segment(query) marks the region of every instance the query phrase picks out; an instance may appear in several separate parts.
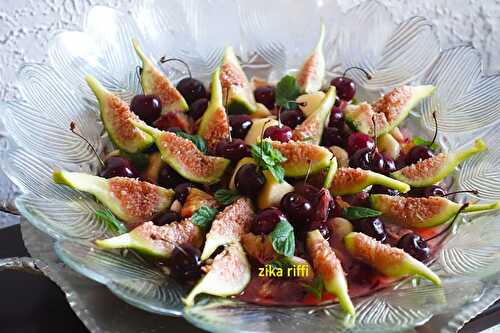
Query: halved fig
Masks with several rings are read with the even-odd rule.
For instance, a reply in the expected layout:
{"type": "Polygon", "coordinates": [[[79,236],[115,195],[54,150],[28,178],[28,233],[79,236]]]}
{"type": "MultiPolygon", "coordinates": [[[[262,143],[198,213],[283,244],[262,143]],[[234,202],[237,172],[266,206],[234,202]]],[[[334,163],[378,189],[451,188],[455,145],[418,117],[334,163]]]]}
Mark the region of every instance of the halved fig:
{"type": "Polygon", "coordinates": [[[406,193],[410,190],[410,186],[402,182],[377,173],[359,168],[338,168],[333,180],[330,190],[333,195],[345,195],[358,193],[370,185],[381,185],[397,190],[402,193],[406,193]]]}

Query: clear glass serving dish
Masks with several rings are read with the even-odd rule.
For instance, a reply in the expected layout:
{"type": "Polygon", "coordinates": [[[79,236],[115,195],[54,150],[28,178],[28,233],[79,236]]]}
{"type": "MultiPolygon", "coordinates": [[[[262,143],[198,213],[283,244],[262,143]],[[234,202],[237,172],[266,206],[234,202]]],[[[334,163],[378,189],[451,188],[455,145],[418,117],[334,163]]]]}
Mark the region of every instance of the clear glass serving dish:
{"type": "MultiPolygon", "coordinates": [[[[409,123],[419,133],[432,134],[434,126],[431,114],[436,111],[439,124],[439,142],[446,149],[458,149],[480,136],[489,146],[489,152],[470,159],[454,174],[452,186],[458,189],[478,189],[480,195],[461,198],[465,200],[500,200],[500,121],[497,115],[500,108],[500,76],[483,76],[481,61],[477,51],[468,45],[441,51],[433,25],[423,17],[414,17],[396,25],[387,9],[376,1],[368,1],[344,13],[334,1],[231,1],[227,0],[177,1],[146,0],[137,2],[130,14],[98,5],[86,15],[83,31],[62,31],[54,36],[49,44],[47,64],[25,64],[18,73],[23,99],[1,104],[0,116],[8,133],[10,148],[2,153],[2,167],[21,192],[16,201],[17,208],[30,223],[53,239],[55,251],[60,260],[79,273],[105,286],[120,299],[145,311],[168,316],[183,316],[197,327],[216,332],[261,332],[404,331],[435,319],[437,329],[454,330],[500,297],[500,224],[498,212],[465,216],[458,220],[431,266],[444,283],[440,289],[418,279],[407,279],[372,295],[356,299],[357,317],[346,317],[337,304],[312,307],[267,307],[248,304],[229,299],[206,297],[191,308],[184,309],[181,300],[186,291],[156,268],[137,258],[99,250],[93,244],[93,240],[111,235],[95,217],[95,211],[102,207],[89,196],[52,184],[51,173],[56,168],[95,173],[98,163],[91,149],[68,130],[70,122],[75,122],[79,130],[100,153],[109,149],[109,142],[99,121],[97,106],[84,80],[84,75],[91,74],[127,101],[140,90],[135,68],[140,64],[131,45],[132,36],[139,39],[148,55],[158,60],[162,56],[181,58],[190,64],[193,76],[207,80],[210,73],[220,62],[224,45],[233,44],[248,75],[262,77],[272,81],[298,66],[315,42],[321,17],[327,25],[325,53],[329,78],[349,66],[361,66],[374,76],[370,81],[353,71],[353,75],[359,86],[358,99],[371,101],[390,88],[408,83],[435,84],[438,92],[412,113],[409,123]]],[[[187,75],[181,67],[163,67],[173,82],[187,75]]],[[[29,237],[27,242],[39,241],[40,237],[29,237]]]]}

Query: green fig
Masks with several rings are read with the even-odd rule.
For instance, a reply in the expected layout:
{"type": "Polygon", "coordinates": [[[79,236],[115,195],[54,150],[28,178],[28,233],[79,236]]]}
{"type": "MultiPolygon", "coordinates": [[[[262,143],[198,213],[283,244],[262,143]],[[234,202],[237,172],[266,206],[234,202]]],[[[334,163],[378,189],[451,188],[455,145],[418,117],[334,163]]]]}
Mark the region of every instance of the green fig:
{"type": "Polygon", "coordinates": [[[432,185],[442,180],[452,172],[454,171],[459,164],[473,155],[485,151],[487,148],[485,142],[479,138],[475,142],[473,147],[456,152],[448,153],[441,153],[425,160],[421,160],[415,164],[407,166],[391,174],[391,176],[414,187],[424,187],[432,185]]]}
{"type": "Polygon", "coordinates": [[[397,190],[402,193],[406,193],[410,190],[410,186],[402,182],[377,173],[359,168],[338,168],[330,188],[332,195],[345,195],[358,193],[370,185],[381,185],[397,190]]]}
{"type": "Polygon", "coordinates": [[[154,143],[154,139],[150,135],[136,127],[129,121],[129,118],[137,117],[129,110],[129,105],[107,90],[93,77],[89,75],[85,78],[88,85],[97,98],[99,105],[101,119],[110,139],[117,148],[128,153],[135,153],[140,152],[148,148],[154,143]]]}
{"type": "Polygon", "coordinates": [[[399,225],[409,229],[420,228],[427,228],[437,226],[446,223],[456,216],[460,212],[474,212],[498,209],[500,208],[500,202],[495,202],[488,204],[470,204],[463,208],[463,204],[456,203],[442,197],[433,196],[416,198],[412,197],[392,196],[380,194],[370,195],[370,200],[372,208],[382,212],[382,219],[386,222],[399,225]]]}
{"type": "Polygon", "coordinates": [[[148,125],[140,120],[132,119],[132,123],[152,136],[155,140],[156,145],[160,152],[162,160],[185,178],[194,182],[209,184],[215,183],[219,181],[230,162],[230,161],[222,157],[210,156],[206,155],[198,149],[194,143],[177,135],[172,132],[162,131],[148,125]]]}
{"type": "Polygon", "coordinates": [[[380,242],[373,238],[362,233],[352,232],[344,237],[344,243],[347,250],[353,257],[371,266],[381,273],[389,277],[398,278],[410,275],[416,275],[429,280],[436,285],[441,285],[440,278],[430,269],[424,264],[411,256],[402,250],[380,242]]]}
{"type": "Polygon", "coordinates": [[[133,38],[132,43],[135,50],[142,62],[141,79],[141,83],[144,94],[157,96],[160,99],[162,107],[162,114],[172,111],[180,111],[185,112],[190,108],[183,97],[168,78],[163,74],[143,52],[140,47],[138,40],[134,39],[133,38]]]}
{"type": "Polygon", "coordinates": [[[128,224],[138,223],[148,221],[157,215],[169,208],[173,200],[174,195],[174,191],[157,186],[150,183],[129,178],[119,177],[115,177],[108,179],[83,173],[63,171],[59,170],[53,172],[53,178],[55,183],[68,186],[74,189],[94,195],[99,201],[109,209],[120,219],[128,224]]]}

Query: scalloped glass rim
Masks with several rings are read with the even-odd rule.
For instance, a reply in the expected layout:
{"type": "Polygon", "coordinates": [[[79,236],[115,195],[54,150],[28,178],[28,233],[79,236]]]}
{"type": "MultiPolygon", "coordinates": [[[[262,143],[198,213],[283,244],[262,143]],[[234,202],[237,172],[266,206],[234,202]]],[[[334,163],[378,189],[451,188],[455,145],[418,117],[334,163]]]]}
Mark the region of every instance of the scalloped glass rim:
{"type": "MultiPolygon", "coordinates": [[[[329,32],[326,38],[328,78],[349,66],[360,66],[369,69],[374,78],[368,82],[359,73],[351,72],[359,86],[358,95],[371,101],[384,90],[407,82],[437,84],[437,93],[421,105],[410,124],[419,132],[433,132],[430,114],[435,110],[441,123],[439,141],[445,148],[456,149],[470,143],[475,136],[483,137],[491,148],[488,157],[477,156],[466,162],[454,178],[453,188],[480,188],[478,199],[500,199],[500,138],[496,134],[500,121],[494,112],[500,108],[500,75],[484,76],[480,57],[471,46],[462,46],[440,51],[435,29],[426,18],[413,17],[396,26],[387,9],[377,1],[367,1],[342,14],[335,1],[305,1],[290,7],[290,13],[299,13],[292,28],[284,30],[281,11],[286,0],[277,0],[271,4],[266,0],[231,2],[224,0],[199,1],[191,0],[147,0],[136,3],[132,15],[102,6],[94,6],[86,17],[83,32],[63,31],[56,34],[49,43],[49,64],[24,64],[18,75],[24,100],[0,104],[0,117],[9,135],[10,148],[2,153],[1,166],[23,193],[16,200],[19,210],[33,225],[56,239],[55,251],[66,264],[87,277],[104,284],[121,299],[144,310],[161,314],[178,316],[182,314],[181,287],[172,281],[161,283],[155,272],[147,275],[142,262],[127,262],[119,253],[103,253],[87,242],[108,233],[96,222],[93,212],[101,206],[80,193],[51,184],[50,170],[56,167],[93,172],[98,164],[90,149],[65,130],[70,120],[77,120],[79,130],[103,153],[110,147],[98,118],[95,100],[83,81],[84,74],[91,73],[127,101],[140,89],[134,69],[138,62],[130,46],[129,37],[138,37],[147,53],[158,59],[167,50],[169,55],[188,59],[195,75],[205,80],[219,61],[225,41],[231,41],[243,61],[243,67],[250,73],[273,80],[298,65],[313,42],[319,16],[324,18],[329,32]],[[229,29],[213,21],[222,15],[242,29],[229,29]],[[166,28],[160,34],[154,23],[166,28]],[[311,15],[300,15],[306,8],[311,15]]],[[[499,243],[500,227],[496,227],[497,212],[462,219],[432,266],[443,278],[445,288],[468,281],[469,287],[463,289],[469,296],[456,299],[450,292],[443,307],[429,306],[426,313],[412,307],[405,299],[417,295],[424,300],[438,295],[416,279],[407,280],[377,294],[356,300],[359,314],[355,319],[333,323],[331,319],[344,317],[336,305],[302,308],[261,307],[208,297],[183,314],[196,326],[215,331],[291,331],[306,327],[319,332],[335,327],[340,330],[398,330],[422,324],[443,311],[455,311],[458,324],[467,321],[474,313],[463,314],[459,309],[486,302],[483,292],[499,291],[497,276],[500,270],[499,243]],[[310,320],[311,311],[328,315],[310,320]]],[[[180,68],[163,68],[175,82],[185,73],[180,68]]]]}

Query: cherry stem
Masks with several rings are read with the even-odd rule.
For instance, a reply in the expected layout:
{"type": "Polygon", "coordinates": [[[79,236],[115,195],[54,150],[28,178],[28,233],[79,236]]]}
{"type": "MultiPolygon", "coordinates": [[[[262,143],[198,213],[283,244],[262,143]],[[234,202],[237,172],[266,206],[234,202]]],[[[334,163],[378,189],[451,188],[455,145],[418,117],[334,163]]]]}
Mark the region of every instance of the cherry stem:
{"type": "Polygon", "coordinates": [[[456,191],[445,194],[442,196],[444,197],[456,194],[463,193],[470,193],[476,195],[480,194],[478,190],[459,190],[461,191],[456,191]]]}
{"type": "Polygon", "coordinates": [[[457,218],[462,211],[469,206],[469,203],[464,203],[457,212],[452,220],[447,227],[437,234],[425,240],[427,242],[428,242],[438,237],[439,237],[449,231],[452,227],[457,218]]]}
{"type": "Polygon", "coordinates": [[[312,167],[312,160],[308,160],[308,167],[307,171],[306,176],[304,179],[304,186],[307,185],[307,181],[311,171],[312,167]]]}
{"type": "Polygon", "coordinates": [[[166,58],[166,56],[162,56],[159,61],[159,62],[163,64],[169,62],[174,61],[181,62],[186,68],[188,72],[189,77],[192,78],[192,74],[189,66],[184,60],[177,58],[166,58]]]}
{"type": "Polygon", "coordinates": [[[360,67],[354,66],[350,66],[352,67],[347,68],[344,72],[342,76],[343,77],[345,77],[347,72],[353,69],[356,69],[361,71],[365,74],[367,79],[370,80],[372,79],[372,76],[364,69],[360,67]]]}
{"type": "Polygon", "coordinates": [[[71,132],[77,136],[81,139],[85,141],[87,144],[92,150],[100,163],[103,168],[105,164],[99,155],[97,151],[93,145],[83,136],[77,132],[76,131],[76,126],[75,122],[72,121],[70,124],[70,128],[71,132]]]}
{"type": "Polygon", "coordinates": [[[434,120],[435,126],[435,130],[433,138],[429,146],[432,146],[434,144],[437,137],[438,129],[438,123],[436,115],[436,111],[435,110],[432,114],[434,120]]]}

